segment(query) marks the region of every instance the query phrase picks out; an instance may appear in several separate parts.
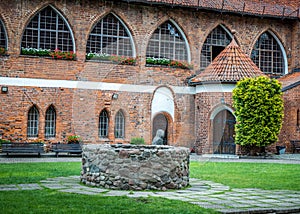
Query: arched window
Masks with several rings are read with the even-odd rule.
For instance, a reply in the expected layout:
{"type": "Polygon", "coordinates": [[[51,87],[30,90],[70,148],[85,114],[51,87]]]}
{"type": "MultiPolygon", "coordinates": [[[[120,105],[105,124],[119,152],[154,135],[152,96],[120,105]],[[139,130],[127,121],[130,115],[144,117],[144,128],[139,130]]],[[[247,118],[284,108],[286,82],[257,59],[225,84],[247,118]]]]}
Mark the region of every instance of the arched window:
{"type": "Polygon", "coordinates": [[[47,109],[45,117],[45,136],[46,138],[55,137],[56,131],[56,113],[55,109],[52,105],[47,109]]]}
{"type": "Polygon", "coordinates": [[[276,40],[274,36],[269,32],[264,32],[259,38],[255,44],[251,54],[251,58],[258,67],[266,74],[273,76],[282,76],[285,72],[285,67],[284,62],[283,53],[278,40],[276,40]]]}
{"type": "Polygon", "coordinates": [[[220,25],[213,29],[212,31],[208,36],[205,41],[202,48],[201,52],[200,61],[200,70],[204,70],[225,48],[230,42],[232,39],[232,37],[225,28],[221,25],[220,25]]]}
{"type": "Polygon", "coordinates": [[[99,137],[102,138],[106,138],[108,137],[108,133],[109,121],[108,114],[106,110],[102,110],[99,117],[99,137]]]}
{"type": "Polygon", "coordinates": [[[161,59],[164,58],[174,60],[189,61],[189,50],[187,41],[183,33],[172,21],[167,21],[161,25],[156,29],[151,37],[147,48],[146,57],[150,58],[157,58],[161,59]]]}
{"type": "Polygon", "coordinates": [[[64,18],[51,6],[48,6],[42,10],[34,16],[26,27],[23,34],[21,46],[23,48],[30,48],[41,49],[54,50],[58,49],[64,52],[71,51],[75,51],[75,46],[73,36],[70,28],[68,24],[64,18]]]}
{"type": "Polygon", "coordinates": [[[133,41],[129,31],[126,27],[121,20],[111,13],[107,15],[96,24],[90,34],[87,42],[86,51],[88,57],[88,53],[95,53],[100,54],[104,57],[102,58],[112,55],[125,56],[134,57],[135,55],[133,41]]]}
{"type": "Polygon", "coordinates": [[[39,112],[36,106],[32,106],[29,110],[28,113],[27,130],[27,136],[30,137],[38,137],[39,118],[39,112]]]}
{"type": "Polygon", "coordinates": [[[115,117],[115,138],[124,138],[125,136],[125,119],[123,114],[122,111],[118,111],[115,117]]]}
{"type": "Polygon", "coordinates": [[[0,22],[0,48],[4,49],[2,51],[1,49],[1,54],[4,54],[6,49],[7,49],[7,36],[5,28],[3,23],[1,19],[0,22]]]}

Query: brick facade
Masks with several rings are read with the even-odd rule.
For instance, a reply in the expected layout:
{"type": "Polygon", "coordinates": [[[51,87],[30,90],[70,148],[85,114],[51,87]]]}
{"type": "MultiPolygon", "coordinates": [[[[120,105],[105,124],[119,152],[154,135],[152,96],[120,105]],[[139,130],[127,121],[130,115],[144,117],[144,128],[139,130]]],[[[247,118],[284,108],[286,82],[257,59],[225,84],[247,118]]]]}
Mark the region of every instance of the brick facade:
{"type": "MultiPolygon", "coordinates": [[[[7,94],[0,94],[0,134],[3,138],[15,141],[32,141],[37,139],[28,139],[26,134],[27,126],[27,112],[34,103],[38,108],[40,114],[38,139],[54,142],[64,141],[68,135],[75,133],[80,135],[85,142],[109,143],[128,143],[132,137],[143,137],[148,145],[152,140],[152,127],[151,108],[152,101],[155,90],[160,87],[166,87],[172,90],[174,103],[174,118],[168,117],[168,144],[190,147],[196,146],[198,153],[213,153],[209,141],[211,133],[210,115],[218,105],[224,105],[231,109],[232,98],[230,93],[209,93],[195,94],[195,87],[188,86],[187,79],[199,72],[201,48],[206,38],[213,29],[221,24],[231,31],[236,30],[236,39],[243,51],[249,55],[258,37],[267,30],[271,30],[281,41],[288,56],[288,70],[298,67],[300,54],[299,43],[299,38],[300,25],[298,20],[284,19],[261,18],[252,16],[243,16],[175,7],[153,6],[141,4],[131,4],[114,1],[60,1],[22,0],[17,2],[7,1],[0,2],[1,18],[7,31],[8,41],[8,56],[0,57],[0,78],[9,77],[17,81],[25,79],[23,83],[16,85],[1,81],[1,85],[8,85],[9,90],[7,94]],[[75,61],[57,60],[46,58],[20,55],[20,45],[24,29],[34,15],[40,10],[50,4],[61,13],[70,25],[75,39],[77,59],[75,61]],[[136,49],[137,62],[134,66],[97,62],[85,61],[87,39],[93,26],[104,16],[112,12],[124,22],[132,35],[136,49]],[[164,67],[145,67],[146,51],[149,39],[156,28],[169,19],[175,21],[186,36],[189,44],[191,58],[192,70],[164,67]],[[55,138],[45,139],[44,131],[46,110],[51,104],[55,107],[57,115],[55,138]],[[114,119],[116,114],[121,109],[125,116],[125,139],[114,139],[114,119]],[[109,114],[109,134],[107,139],[98,138],[98,130],[99,114],[104,108],[109,114]],[[41,86],[39,80],[31,86],[32,79],[51,80],[58,80],[57,85],[41,86]],[[118,99],[112,100],[112,93],[118,93],[118,99]],[[220,103],[223,97],[225,103],[220,103]]],[[[299,86],[297,90],[292,89],[285,95],[285,99],[293,99],[295,93],[299,93],[299,86]]],[[[283,130],[289,131],[289,123],[286,119],[283,130]]],[[[298,137],[290,133],[285,135],[287,141],[290,136],[298,137]]],[[[293,109],[299,102],[299,98],[295,103],[293,109]]],[[[285,118],[289,119],[288,112],[285,118]]],[[[291,108],[287,103],[286,108],[291,108]]]]}

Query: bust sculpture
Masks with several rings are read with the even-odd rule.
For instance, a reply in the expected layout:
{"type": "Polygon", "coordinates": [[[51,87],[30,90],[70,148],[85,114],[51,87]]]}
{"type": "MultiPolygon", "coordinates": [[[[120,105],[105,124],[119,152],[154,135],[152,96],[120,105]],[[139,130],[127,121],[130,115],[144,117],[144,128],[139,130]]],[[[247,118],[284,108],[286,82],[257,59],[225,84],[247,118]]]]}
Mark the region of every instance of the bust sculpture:
{"type": "Polygon", "coordinates": [[[152,145],[163,145],[164,143],[164,139],[163,141],[164,135],[164,131],[162,129],[158,129],[156,133],[156,136],[153,138],[152,145]]]}

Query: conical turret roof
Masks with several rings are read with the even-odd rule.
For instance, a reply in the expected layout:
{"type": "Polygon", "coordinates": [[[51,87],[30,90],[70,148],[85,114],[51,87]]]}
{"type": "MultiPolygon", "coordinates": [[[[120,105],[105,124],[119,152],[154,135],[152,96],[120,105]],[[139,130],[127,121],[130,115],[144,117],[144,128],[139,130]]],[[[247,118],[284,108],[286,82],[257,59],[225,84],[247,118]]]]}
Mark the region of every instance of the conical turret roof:
{"type": "Polygon", "coordinates": [[[236,42],[234,37],[231,42],[212,62],[205,70],[195,77],[190,80],[190,83],[194,85],[204,83],[223,82],[234,83],[242,79],[252,77],[260,76],[265,75],[255,64],[248,55],[244,53],[236,42]]]}

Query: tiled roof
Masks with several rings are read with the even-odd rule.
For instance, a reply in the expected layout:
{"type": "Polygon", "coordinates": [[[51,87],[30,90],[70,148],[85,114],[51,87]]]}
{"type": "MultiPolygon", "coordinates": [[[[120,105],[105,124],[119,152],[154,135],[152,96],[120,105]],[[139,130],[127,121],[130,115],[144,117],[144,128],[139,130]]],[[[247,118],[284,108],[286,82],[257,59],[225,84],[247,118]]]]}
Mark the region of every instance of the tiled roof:
{"type": "Polygon", "coordinates": [[[188,7],[200,9],[211,10],[223,12],[229,12],[238,13],[242,15],[247,15],[266,16],[286,18],[300,18],[300,1],[298,0],[126,0],[126,2],[137,2],[155,5],[158,4],[169,5],[173,7],[188,7]]]}
{"type": "Polygon", "coordinates": [[[292,87],[300,84],[300,71],[292,73],[291,73],[284,76],[278,79],[281,83],[282,85],[283,91],[287,90],[292,87]]]}
{"type": "Polygon", "coordinates": [[[195,77],[190,80],[190,84],[197,84],[213,82],[236,82],[244,78],[260,76],[264,75],[262,71],[257,67],[247,54],[244,53],[234,39],[233,39],[231,43],[219,54],[205,70],[195,77]]]}

